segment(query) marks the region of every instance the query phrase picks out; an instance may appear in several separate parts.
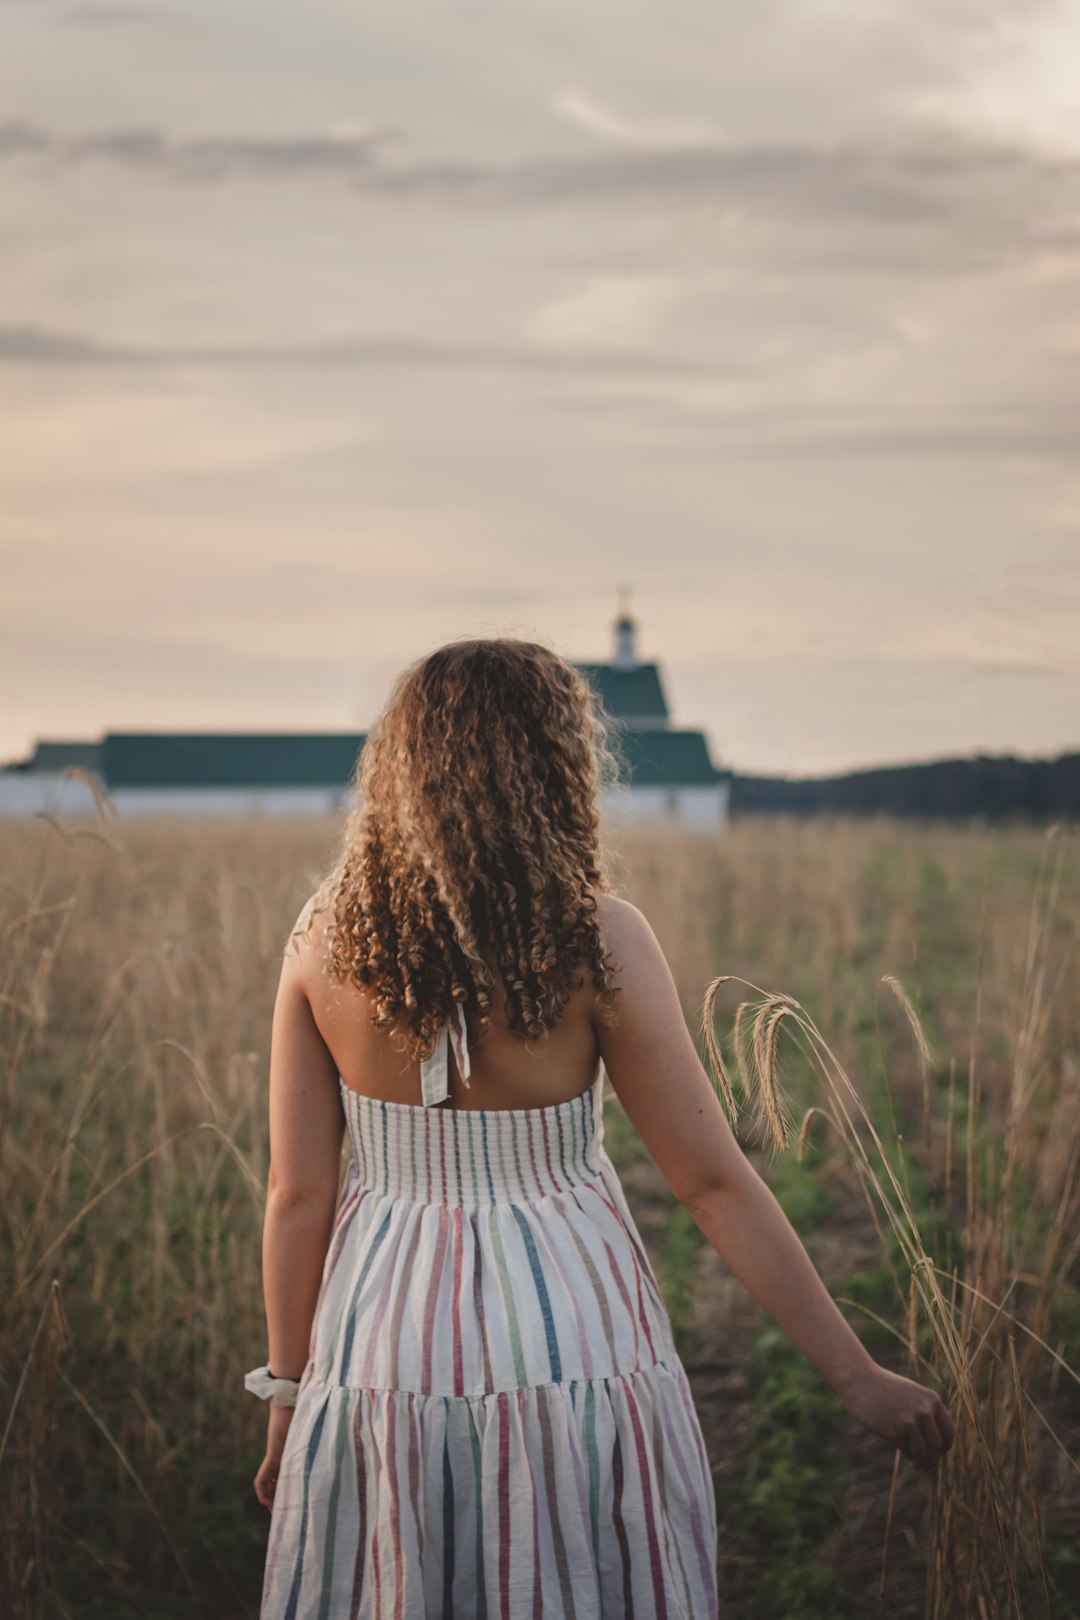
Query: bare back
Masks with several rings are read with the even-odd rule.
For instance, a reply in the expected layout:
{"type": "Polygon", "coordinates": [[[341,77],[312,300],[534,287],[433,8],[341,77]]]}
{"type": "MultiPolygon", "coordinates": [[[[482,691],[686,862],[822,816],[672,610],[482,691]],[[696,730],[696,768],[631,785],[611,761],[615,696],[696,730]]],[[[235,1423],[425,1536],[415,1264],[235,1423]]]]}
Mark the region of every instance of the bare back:
{"type": "MultiPolygon", "coordinates": [[[[583,1093],[597,1078],[601,1052],[594,1021],[597,993],[587,973],[581,971],[582,987],[573,991],[558,1025],[538,1039],[525,1040],[507,1027],[499,993],[493,997],[492,1027],[481,1036],[469,1019],[468,1040],[471,1071],[468,1088],[464,1085],[451,1052],[449,1068],[450,1094],[444,1106],[461,1110],[539,1108],[567,1101],[583,1093]]],[[[356,986],[339,984],[325,972],[327,953],[324,916],[317,913],[303,949],[304,985],[314,1020],[345,1085],[357,1093],[383,1101],[422,1106],[421,1067],[395,1048],[388,1033],[373,1026],[368,995],[356,986]]]]}

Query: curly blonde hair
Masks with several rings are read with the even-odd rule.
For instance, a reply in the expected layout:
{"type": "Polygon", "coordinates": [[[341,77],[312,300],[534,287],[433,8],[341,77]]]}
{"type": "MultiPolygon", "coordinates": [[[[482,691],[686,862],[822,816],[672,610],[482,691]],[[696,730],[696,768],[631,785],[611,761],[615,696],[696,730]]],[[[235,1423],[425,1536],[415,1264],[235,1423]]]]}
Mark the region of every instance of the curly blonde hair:
{"type": "Polygon", "coordinates": [[[354,777],[357,801],[347,818],[338,853],[321,892],[328,918],[326,970],[332,978],[370,991],[373,1022],[414,1060],[431,1055],[440,1026],[451,1016],[455,1000],[472,1012],[477,1035],[491,1026],[492,997],[501,986],[507,1025],[525,1040],[557,1026],[583,964],[597,990],[601,1017],[614,1018],[615,964],[605,952],[598,928],[596,894],[613,892],[599,844],[598,791],[619,776],[619,756],[608,718],[582,673],[544,644],[503,637],[453,640],[412,663],[400,675],[359,756],[354,777]]]}

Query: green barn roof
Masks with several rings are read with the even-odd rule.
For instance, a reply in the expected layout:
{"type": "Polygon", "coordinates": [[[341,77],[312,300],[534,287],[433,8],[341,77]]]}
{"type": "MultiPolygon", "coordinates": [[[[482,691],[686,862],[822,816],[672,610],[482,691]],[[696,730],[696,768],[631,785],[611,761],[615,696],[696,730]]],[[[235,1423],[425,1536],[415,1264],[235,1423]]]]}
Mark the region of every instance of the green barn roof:
{"type": "Polygon", "coordinates": [[[92,772],[100,771],[101,744],[96,741],[76,741],[44,740],[37,743],[32,756],[25,768],[38,772],[58,772],[69,766],[76,766],[92,772]]]}
{"type": "Polygon", "coordinates": [[[670,787],[712,785],[729,779],[730,772],[719,769],[712,764],[704,732],[694,730],[678,730],[623,728],[616,733],[615,741],[624,758],[620,778],[625,783],[629,779],[635,787],[655,786],[670,787]]]}
{"type": "Polygon", "coordinates": [[[578,663],[577,667],[600,697],[604,709],[617,721],[630,721],[648,718],[666,722],[668,707],[661,684],[658,666],[654,663],[642,663],[624,669],[612,664],[578,663]]]}
{"type": "MultiPolygon", "coordinates": [[[[364,733],[158,733],[108,732],[101,743],[102,772],[107,788],[228,787],[346,787],[352,780],[356,762],[365,740],[364,733]]],[[[728,774],[713,767],[703,732],[620,727],[615,738],[621,754],[621,779],[636,786],[706,785],[724,780],[728,774]]]]}
{"type": "Polygon", "coordinates": [[[351,782],[357,758],[365,740],[364,733],[167,733],[107,732],[102,745],[103,774],[107,788],[164,787],[344,787],[351,782]]]}

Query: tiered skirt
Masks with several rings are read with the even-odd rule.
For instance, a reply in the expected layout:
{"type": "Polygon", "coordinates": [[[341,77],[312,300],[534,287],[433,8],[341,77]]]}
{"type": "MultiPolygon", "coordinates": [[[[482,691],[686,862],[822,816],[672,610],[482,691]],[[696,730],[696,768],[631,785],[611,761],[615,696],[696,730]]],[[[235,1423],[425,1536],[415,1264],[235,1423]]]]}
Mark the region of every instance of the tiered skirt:
{"type": "Polygon", "coordinates": [[[602,1071],[593,1087],[574,1100],[540,1109],[468,1111],[385,1103],[341,1088],[352,1153],[325,1265],[310,1351],[275,1490],[260,1620],[536,1620],[556,1616],[587,1620],[716,1620],[716,1505],[703,1437],[661,1293],[603,1140],[602,1071]]]}

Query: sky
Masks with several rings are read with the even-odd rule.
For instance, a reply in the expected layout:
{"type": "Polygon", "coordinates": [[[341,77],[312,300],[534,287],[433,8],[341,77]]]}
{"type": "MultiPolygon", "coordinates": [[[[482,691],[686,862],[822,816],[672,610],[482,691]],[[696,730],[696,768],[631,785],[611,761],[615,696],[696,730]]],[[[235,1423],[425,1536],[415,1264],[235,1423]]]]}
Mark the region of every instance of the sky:
{"type": "Polygon", "coordinates": [[[743,772],[806,774],[980,752],[1041,756],[1080,746],[1080,0],[531,0],[347,3],[343,0],[0,0],[0,759],[22,758],[39,738],[97,738],[105,729],[364,730],[403,664],[457,635],[534,637],[581,661],[608,658],[620,586],[629,586],[641,656],[660,663],[675,723],[706,728],[716,762],[743,772]]]}

